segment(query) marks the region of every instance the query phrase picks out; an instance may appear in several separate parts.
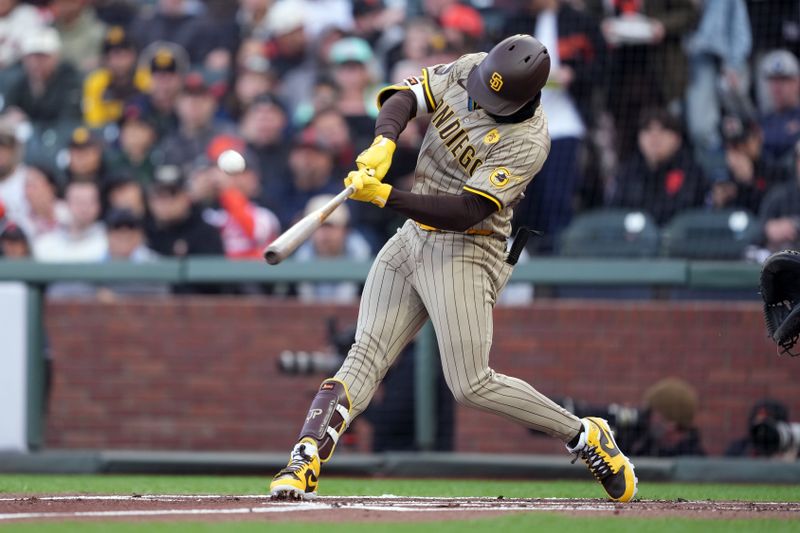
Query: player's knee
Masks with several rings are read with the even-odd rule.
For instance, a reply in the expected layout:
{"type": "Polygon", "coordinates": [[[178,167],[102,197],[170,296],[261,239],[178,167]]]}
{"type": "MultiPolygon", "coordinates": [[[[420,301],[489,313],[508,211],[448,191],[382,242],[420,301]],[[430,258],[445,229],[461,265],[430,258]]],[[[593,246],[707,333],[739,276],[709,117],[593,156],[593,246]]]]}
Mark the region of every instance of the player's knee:
{"type": "Polygon", "coordinates": [[[456,402],[463,405],[467,405],[468,399],[468,394],[459,383],[455,382],[447,377],[447,374],[445,374],[445,380],[448,387],[453,397],[456,402]]]}
{"type": "Polygon", "coordinates": [[[464,405],[469,405],[469,393],[460,389],[451,387],[450,389],[453,397],[455,401],[459,404],[464,405]]]}
{"type": "Polygon", "coordinates": [[[485,396],[480,392],[486,390],[486,383],[491,380],[491,370],[487,368],[483,371],[476,374],[468,378],[466,382],[453,383],[447,382],[455,400],[460,404],[467,406],[480,408],[486,401],[485,396]]]}
{"type": "Polygon", "coordinates": [[[479,407],[481,402],[481,398],[477,391],[468,387],[460,386],[451,386],[450,389],[455,400],[458,404],[469,407],[479,407]]]}

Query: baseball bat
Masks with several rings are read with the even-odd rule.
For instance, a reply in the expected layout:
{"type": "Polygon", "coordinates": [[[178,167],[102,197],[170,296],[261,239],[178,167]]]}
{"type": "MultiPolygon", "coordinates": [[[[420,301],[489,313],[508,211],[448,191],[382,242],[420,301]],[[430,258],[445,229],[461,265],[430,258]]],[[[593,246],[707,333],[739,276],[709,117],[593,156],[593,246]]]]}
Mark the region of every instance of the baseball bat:
{"type": "Polygon", "coordinates": [[[350,185],[320,208],[304,217],[283,233],[265,249],[264,256],[266,262],[271,265],[277,265],[293,253],[301,244],[307,240],[314,231],[320,227],[332,212],[352,195],[354,188],[350,185]]]}

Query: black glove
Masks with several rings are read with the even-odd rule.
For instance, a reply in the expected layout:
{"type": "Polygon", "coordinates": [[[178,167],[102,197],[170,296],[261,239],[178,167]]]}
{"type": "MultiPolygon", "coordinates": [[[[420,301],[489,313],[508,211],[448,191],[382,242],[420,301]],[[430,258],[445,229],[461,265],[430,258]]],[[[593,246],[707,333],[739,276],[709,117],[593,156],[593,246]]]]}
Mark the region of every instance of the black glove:
{"type": "Polygon", "coordinates": [[[779,354],[800,355],[792,351],[800,336],[800,252],[785,250],[771,255],[765,262],[762,269],[760,280],[760,289],[764,304],[764,313],[766,325],[770,338],[778,344],[779,354]]]}

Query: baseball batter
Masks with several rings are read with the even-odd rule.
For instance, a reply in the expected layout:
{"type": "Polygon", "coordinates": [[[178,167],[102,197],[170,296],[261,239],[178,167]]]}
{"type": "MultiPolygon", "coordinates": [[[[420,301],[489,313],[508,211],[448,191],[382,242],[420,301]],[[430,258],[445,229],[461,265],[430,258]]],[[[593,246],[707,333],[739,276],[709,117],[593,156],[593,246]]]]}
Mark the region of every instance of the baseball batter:
{"type": "Polygon", "coordinates": [[[496,373],[489,367],[493,307],[513,268],[505,260],[514,206],[547,157],[550,145],[546,118],[539,101],[550,70],[550,57],[542,44],[529,35],[513,35],[500,43],[488,53],[468,54],[451,63],[423,69],[421,75],[384,89],[378,96],[380,108],[374,143],[356,159],[358,170],[350,172],[344,183],[356,187],[352,199],[394,209],[410,218],[379,252],[368,276],[361,302],[355,342],[336,376],[323,382],[310,408],[287,467],[276,474],[269,489],[274,498],[308,498],[316,496],[321,462],[329,460],[339,439],[353,419],[364,410],[396,357],[429,318],[434,323],[446,382],[459,403],[494,413],[562,440],[570,453],[582,458],[613,501],[629,501],[635,495],[637,482],[631,462],[619,451],[607,422],[596,418],[579,419],[519,379],[496,373]],[[430,114],[432,118],[420,151],[412,192],[397,190],[381,181],[389,168],[397,137],[412,117],[430,114]]]}

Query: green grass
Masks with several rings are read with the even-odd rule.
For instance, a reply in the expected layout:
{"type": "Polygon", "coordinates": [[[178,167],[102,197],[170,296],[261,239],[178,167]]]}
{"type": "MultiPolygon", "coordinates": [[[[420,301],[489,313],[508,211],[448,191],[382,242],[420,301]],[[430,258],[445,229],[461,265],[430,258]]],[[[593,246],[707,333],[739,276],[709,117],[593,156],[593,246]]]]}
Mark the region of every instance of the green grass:
{"type": "MultiPolygon", "coordinates": [[[[75,493],[110,494],[264,494],[269,480],[265,477],[204,476],[148,476],[110,475],[96,476],[74,475],[0,475],[0,493],[10,494],[75,493]]],[[[320,494],[331,496],[347,495],[374,496],[389,494],[400,496],[504,496],[508,498],[599,498],[604,495],[595,481],[505,481],[458,479],[356,479],[327,477],[322,480],[320,494]]],[[[673,500],[680,498],[691,500],[795,501],[800,501],[800,489],[791,485],[733,485],[670,483],[639,483],[639,497],[648,500],[673,500]]]]}
{"type": "MultiPolygon", "coordinates": [[[[615,533],[633,531],[638,533],[678,531],[682,533],[699,532],[800,531],[800,521],[764,519],[720,520],[681,518],[648,518],[571,516],[537,512],[461,521],[397,523],[340,523],[328,524],[248,522],[135,522],[79,522],[0,524],[0,532],[83,533],[153,531],[172,533],[220,533],[224,532],[241,533],[272,531],[284,533],[310,533],[310,529],[319,529],[329,533],[422,533],[434,530],[438,533],[457,533],[492,530],[504,533],[556,531],[562,533],[570,532],[615,533]]],[[[126,494],[264,494],[268,479],[261,477],[203,476],[79,475],[0,475],[0,493],[13,494],[71,493],[126,494]]],[[[600,488],[592,481],[527,481],[412,479],[360,479],[327,477],[322,482],[323,495],[366,495],[473,496],[602,498],[600,488]]],[[[642,499],[675,499],[771,501],[800,501],[800,488],[793,486],[645,483],[639,485],[642,499]]]]}
{"type": "MultiPolygon", "coordinates": [[[[74,493],[122,494],[265,494],[268,482],[266,477],[199,476],[86,475],[0,475],[0,493],[13,494],[74,493]]],[[[457,496],[552,497],[599,498],[604,495],[595,481],[530,481],[496,480],[386,479],[361,479],[328,477],[321,480],[321,495],[376,495],[391,494],[403,496],[457,496]]],[[[643,499],[663,499],[769,501],[800,501],[800,487],[789,485],[743,485],[652,483],[640,483],[638,496],[643,499]]]]}
{"type": "Polygon", "coordinates": [[[311,533],[318,530],[327,533],[421,533],[432,531],[439,533],[455,533],[492,531],[506,533],[556,532],[561,533],[575,532],[608,533],[634,532],[639,533],[659,533],[677,531],[682,533],[705,532],[735,533],[740,532],[767,531],[771,533],[795,532],[800,530],[798,523],[784,520],[694,520],[686,518],[663,518],[573,517],[543,513],[513,515],[475,520],[434,522],[394,523],[340,523],[312,524],[296,522],[288,523],[242,522],[206,523],[196,522],[166,523],[142,522],[137,524],[125,523],[37,523],[0,526],[0,531],[12,531],[23,533],[102,533],[110,531],[117,533],[152,531],[172,533],[252,533],[268,531],[279,531],[283,533],[311,533]]]}

